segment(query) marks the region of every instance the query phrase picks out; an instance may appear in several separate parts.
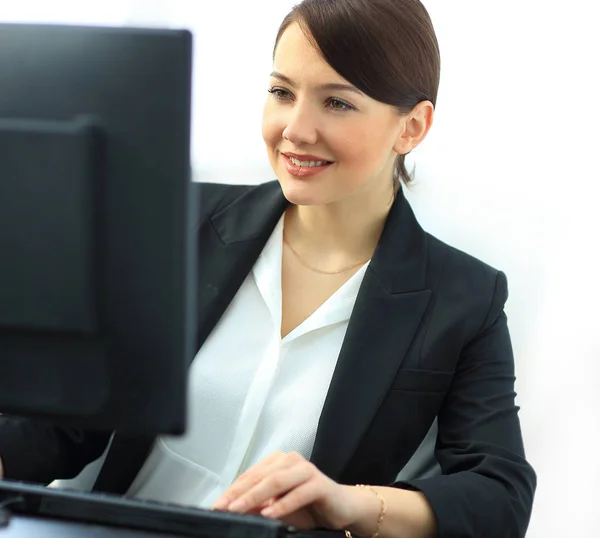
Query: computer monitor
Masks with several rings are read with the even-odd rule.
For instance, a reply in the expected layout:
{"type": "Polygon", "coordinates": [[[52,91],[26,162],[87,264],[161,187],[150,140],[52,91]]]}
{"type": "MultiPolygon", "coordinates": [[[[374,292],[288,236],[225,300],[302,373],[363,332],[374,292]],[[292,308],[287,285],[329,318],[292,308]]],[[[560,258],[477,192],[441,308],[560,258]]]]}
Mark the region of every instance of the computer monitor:
{"type": "Polygon", "coordinates": [[[184,431],[187,369],[194,352],[195,272],[190,165],[190,131],[192,38],[188,31],[19,24],[0,24],[0,412],[90,429],[179,434],[184,431]]]}

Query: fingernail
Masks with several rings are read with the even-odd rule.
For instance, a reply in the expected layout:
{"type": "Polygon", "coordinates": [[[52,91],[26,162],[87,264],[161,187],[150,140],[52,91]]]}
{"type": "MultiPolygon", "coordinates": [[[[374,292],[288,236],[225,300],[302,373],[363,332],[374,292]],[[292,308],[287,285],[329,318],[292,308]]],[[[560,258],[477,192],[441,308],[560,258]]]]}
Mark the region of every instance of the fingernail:
{"type": "Polygon", "coordinates": [[[229,503],[227,499],[225,498],[218,498],[213,505],[212,509],[215,510],[222,510],[226,509],[229,503]]]}
{"type": "Polygon", "coordinates": [[[275,515],[275,509],[271,507],[267,507],[269,508],[266,508],[261,511],[261,515],[266,517],[270,517],[275,515]]]}

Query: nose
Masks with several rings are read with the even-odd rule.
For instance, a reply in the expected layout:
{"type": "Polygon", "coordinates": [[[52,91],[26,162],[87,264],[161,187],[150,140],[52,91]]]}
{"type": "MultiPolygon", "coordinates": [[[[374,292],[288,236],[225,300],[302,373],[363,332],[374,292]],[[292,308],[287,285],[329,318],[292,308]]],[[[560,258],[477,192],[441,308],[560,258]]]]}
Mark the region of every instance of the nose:
{"type": "Polygon", "coordinates": [[[316,143],[318,138],[318,132],[316,120],[307,107],[297,103],[289,113],[288,120],[282,134],[283,138],[289,141],[296,146],[307,145],[311,145],[316,143]]]}

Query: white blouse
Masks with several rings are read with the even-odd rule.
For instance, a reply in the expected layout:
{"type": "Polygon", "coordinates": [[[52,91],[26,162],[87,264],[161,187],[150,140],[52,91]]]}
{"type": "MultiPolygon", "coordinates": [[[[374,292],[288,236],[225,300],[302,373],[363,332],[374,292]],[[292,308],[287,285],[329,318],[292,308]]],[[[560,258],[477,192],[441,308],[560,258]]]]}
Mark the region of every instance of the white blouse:
{"type": "Polygon", "coordinates": [[[308,459],[311,455],[319,419],[358,292],[368,263],[355,274],[306,320],[285,337],[281,339],[281,282],[283,227],[283,217],[273,232],[258,260],[219,322],[198,353],[190,368],[188,398],[188,429],[184,437],[162,436],[156,442],[149,457],[127,493],[134,497],[208,508],[239,474],[276,451],[297,452],[308,459]]]}

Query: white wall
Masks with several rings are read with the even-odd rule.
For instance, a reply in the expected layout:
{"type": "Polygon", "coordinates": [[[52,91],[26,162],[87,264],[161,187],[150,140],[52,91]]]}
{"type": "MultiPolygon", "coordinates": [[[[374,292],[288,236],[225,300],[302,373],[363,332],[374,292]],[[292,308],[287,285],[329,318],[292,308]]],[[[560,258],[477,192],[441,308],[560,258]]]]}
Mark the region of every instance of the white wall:
{"type": "MultiPolygon", "coordinates": [[[[600,9],[594,0],[555,1],[551,0],[425,0],[438,32],[443,62],[442,81],[434,129],[412,158],[417,165],[417,184],[408,195],[423,225],[432,233],[507,272],[512,296],[507,307],[517,362],[519,400],[527,452],[539,475],[539,487],[528,538],[593,538],[600,535],[600,518],[596,504],[600,497],[600,468],[598,462],[600,396],[597,389],[600,382],[600,295],[597,285],[600,219],[598,205],[600,175],[597,158],[600,85],[598,81],[600,9]]],[[[191,27],[197,34],[193,150],[197,180],[250,183],[272,179],[260,136],[260,119],[270,65],[271,49],[279,22],[293,2],[289,0],[230,0],[226,2],[191,0],[106,0],[96,3],[67,1],[22,0],[14,4],[2,1],[1,20],[30,19],[191,27]]]]}

